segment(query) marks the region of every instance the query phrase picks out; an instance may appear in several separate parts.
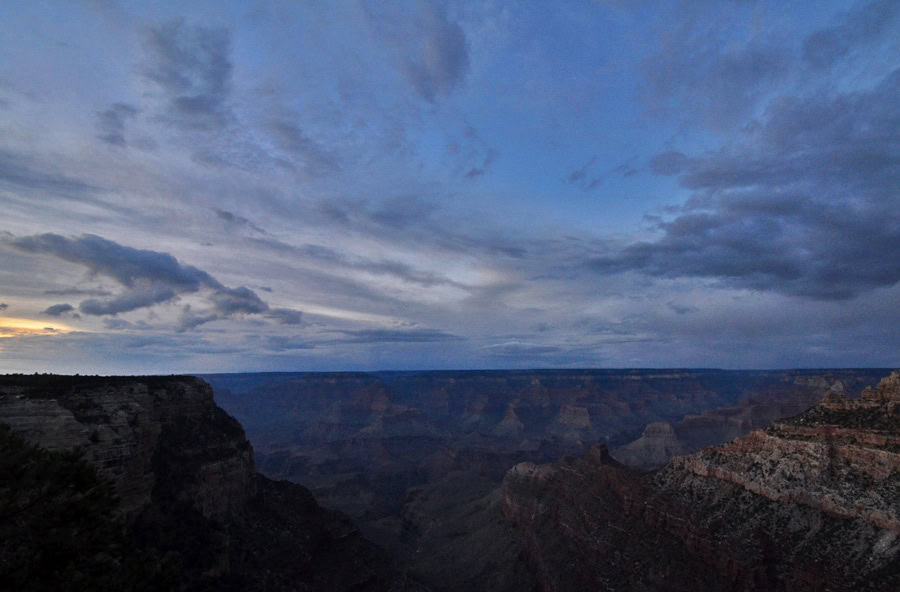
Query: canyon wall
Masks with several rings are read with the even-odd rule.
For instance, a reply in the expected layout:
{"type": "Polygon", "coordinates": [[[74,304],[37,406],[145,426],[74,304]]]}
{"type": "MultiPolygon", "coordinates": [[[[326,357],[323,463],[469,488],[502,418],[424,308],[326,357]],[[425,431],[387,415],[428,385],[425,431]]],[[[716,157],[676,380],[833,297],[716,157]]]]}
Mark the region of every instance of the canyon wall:
{"type": "Polygon", "coordinates": [[[732,442],[674,459],[659,471],[643,474],[627,469],[614,460],[601,444],[580,460],[565,459],[551,465],[520,464],[508,473],[502,490],[504,515],[519,528],[528,562],[544,592],[581,589],[790,591],[897,590],[900,582],[900,373],[894,373],[854,401],[832,391],[819,406],[732,442]]]}
{"type": "Polygon", "coordinates": [[[183,590],[364,590],[405,589],[387,554],[363,539],[355,525],[344,516],[319,507],[307,489],[291,483],[272,481],[256,473],[251,447],[239,423],[216,405],[209,384],[192,377],[122,377],[0,376],[0,421],[28,442],[49,450],[83,449],[84,458],[109,480],[119,500],[119,518],[134,542],[148,558],[176,565],[183,590]]]}

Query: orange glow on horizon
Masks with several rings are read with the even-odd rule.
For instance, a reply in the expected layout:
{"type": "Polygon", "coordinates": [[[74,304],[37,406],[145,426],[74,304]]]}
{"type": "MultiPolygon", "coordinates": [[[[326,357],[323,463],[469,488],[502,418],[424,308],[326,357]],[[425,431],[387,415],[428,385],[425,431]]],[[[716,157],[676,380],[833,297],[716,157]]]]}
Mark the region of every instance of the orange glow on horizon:
{"type": "Polygon", "coordinates": [[[0,338],[11,338],[38,335],[52,335],[70,332],[75,330],[71,327],[60,323],[30,319],[7,317],[0,317],[0,338]]]}

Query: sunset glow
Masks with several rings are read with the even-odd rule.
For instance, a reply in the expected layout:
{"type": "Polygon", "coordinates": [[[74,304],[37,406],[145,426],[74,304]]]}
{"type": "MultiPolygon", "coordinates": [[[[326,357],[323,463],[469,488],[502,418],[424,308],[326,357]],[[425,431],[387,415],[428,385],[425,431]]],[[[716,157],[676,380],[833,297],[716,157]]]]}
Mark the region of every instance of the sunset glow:
{"type": "Polygon", "coordinates": [[[40,335],[54,335],[71,332],[73,328],[63,324],[52,322],[22,318],[0,317],[0,338],[10,338],[40,335]]]}

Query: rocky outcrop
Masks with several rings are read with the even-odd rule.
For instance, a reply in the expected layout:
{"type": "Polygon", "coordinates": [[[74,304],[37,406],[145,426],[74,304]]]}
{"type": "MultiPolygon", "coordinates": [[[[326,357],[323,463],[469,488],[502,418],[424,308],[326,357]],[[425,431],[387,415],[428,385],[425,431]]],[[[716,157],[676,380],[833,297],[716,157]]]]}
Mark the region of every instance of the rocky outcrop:
{"type": "Polygon", "coordinates": [[[525,553],[543,591],[580,589],[792,591],[895,590],[900,586],[900,373],[894,373],[856,400],[845,398],[834,388],[818,406],[733,442],[674,459],[660,471],[641,474],[609,462],[606,447],[598,447],[583,459],[558,462],[551,466],[522,465],[509,472],[504,484],[504,515],[521,530],[525,553]]]}
{"type": "Polygon", "coordinates": [[[320,508],[307,489],[291,483],[272,481],[256,473],[251,447],[239,423],[216,405],[209,384],[192,377],[110,377],[0,376],[0,420],[26,441],[52,451],[83,449],[85,459],[109,480],[119,500],[120,520],[144,554],[179,567],[180,586],[187,590],[382,590],[390,587],[395,576],[388,555],[363,539],[355,525],[342,515],[320,508]]]}
{"type": "Polygon", "coordinates": [[[204,517],[221,520],[235,517],[253,493],[252,481],[255,470],[252,449],[239,424],[214,404],[211,387],[202,380],[190,377],[166,379],[152,377],[139,381],[66,377],[38,378],[33,380],[23,379],[19,385],[0,386],[0,420],[28,441],[50,450],[84,449],[88,460],[112,481],[129,520],[150,503],[160,478],[181,478],[179,495],[191,500],[204,517]],[[183,474],[181,467],[189,468],[189,474],[183,474]]]}
{"type": "Polygon", "coordinates": [[[820,376],[798,376],[793,381],[761,388],[748,398],[736,404],[687,415],[679,422],[663,424],[657,423],[649,424],[640,438],[612,450],[613,456],[629,466],[642,470],[659,469],[675,456],[688,454],[744,436],[756,429],[765,428],[777,419],[799,414],[814,406],[827,396],[834,396],[842,399],[850,395],[858,395],[866,385],[855,376],[839,378],[837,374],[827,373],[820,376]]]}
{"type": "Polygon", "coordinates": [[[627,465],[640,469],[649,469],[664,466],[672,457],[687,453],[687,445],[679,436],[672,424],[668,422],[654,422],[647,425],[640,438],[622,447],[616,449],[613,453],[616,458],[627,465]]]}

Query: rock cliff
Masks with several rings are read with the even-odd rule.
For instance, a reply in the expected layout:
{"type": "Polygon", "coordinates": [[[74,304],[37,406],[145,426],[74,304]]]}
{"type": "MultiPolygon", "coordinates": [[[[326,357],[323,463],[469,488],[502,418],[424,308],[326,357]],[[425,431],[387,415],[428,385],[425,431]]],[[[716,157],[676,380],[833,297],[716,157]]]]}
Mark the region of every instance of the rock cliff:
{"type": "Polygon", "coordinates": [[[641,474],[621,467],[601,445],[579,460],[563,460],[549,466],[519,465],[508,473],[503,487],[503,514],[519,529],[529,563],[544,592],[583,589],[787,591],[900,590],[900,373],[895,372],[854,401],[832,389],[820,405],[728,444],[674,459],[659,471],[641,474]]]}
{"type": "Polygon", "coordinates": [[[629,466],[643,470],[660,468],[675,456],[688,454],[744,436],[756,429],[765,428],[777,419],[799,414],[814,406],[830,393],[845,396],[858,396],[867,385],[860,376],[827,372],[819,376],[796,376],[793,381],[778,384],[760,385],[751,396],[737,403],[706,410],[699,414],[688,414],[679,421],[649,424],[640,438],[612,450],[613,456],[629,466]]]}
{"type": "Polygon", "coordinates": [[[0,421],[27,441],[49,451],[83,450],[85,459],[108,479],[117,498],[119,519],[136,546],[149,556],[177,565],[182,590],[383,590],[397,583],[387,554],[364,540],[355,526],[345,516],[320,508],[307,489],[288,482],[274,482],[256,473],[252,449],[239,423],[214,403],[212,390],[206,382],[192,377],[122,377],[0,376],[0,421]]]}

